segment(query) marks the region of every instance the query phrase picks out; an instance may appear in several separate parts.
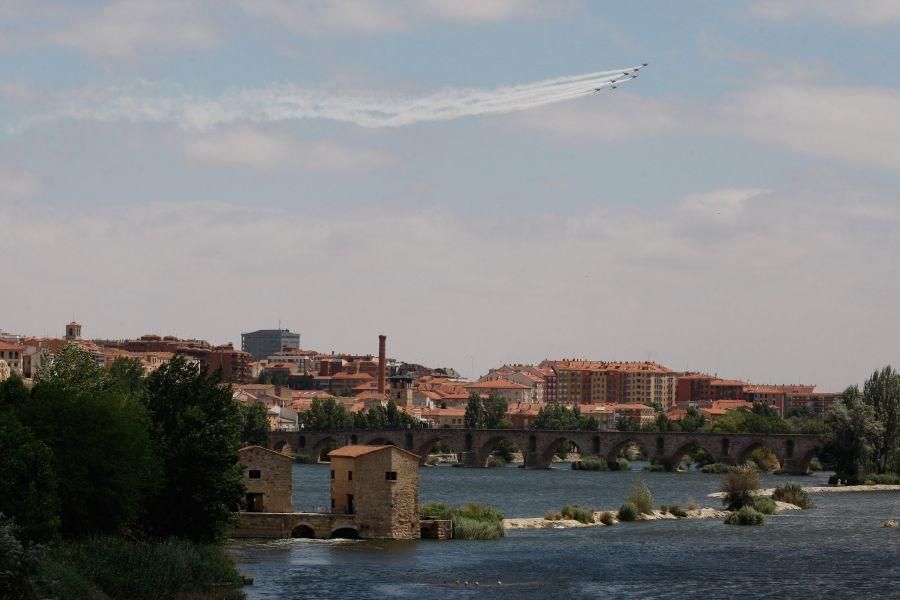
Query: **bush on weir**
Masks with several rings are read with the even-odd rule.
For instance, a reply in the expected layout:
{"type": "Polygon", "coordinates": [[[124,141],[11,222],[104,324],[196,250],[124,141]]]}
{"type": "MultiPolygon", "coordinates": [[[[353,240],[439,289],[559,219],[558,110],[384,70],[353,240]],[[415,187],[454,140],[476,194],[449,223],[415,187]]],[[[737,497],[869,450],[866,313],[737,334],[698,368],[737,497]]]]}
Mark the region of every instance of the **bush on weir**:
{"type": "Polygon", "coordinates": [[[640,512],[635,504],[629,501],[624,503],[620,508],[618,512],[618,521],[635,521],[640,514],[640,512]]]}
{"type": "Polygon", "coordinates": [[[751,505],[755,510],[765,515],[775,515],[777,511],[776,503],[771,498],[764,496],[754,496],[751,505]]]}
{"type": "Polygon", "coordinates": [[[576,504],[577,505],[567,505],[562,508],[561,512],[562,518],[571,519],[586,524],[594,523],[593,511],[587,510],[576,504]]]}
{"type": "Polygon", "coordinates": [[[773,493],[773,499],[779,501],[793,504],[804,509],[812,508],[814,506],[807,492],[798,483],[790,483],[777,486],[773,493]]]}
{"type": "Polygon", "coordinates": [[[745,506],[740,509],[729,514],[726,518],[724,522],[729,525],[741,525],[745,526],[760,525],[764,525],[764,516],[759,512],[750,506],[745,506]]]}
{"type": "Polygon", "coordinates": [[[642,514],[653,514],[653,500],[652,495],[648,487],[642,481],[638,480],[630,489],[627,501],[633,503],[642,514]]]}

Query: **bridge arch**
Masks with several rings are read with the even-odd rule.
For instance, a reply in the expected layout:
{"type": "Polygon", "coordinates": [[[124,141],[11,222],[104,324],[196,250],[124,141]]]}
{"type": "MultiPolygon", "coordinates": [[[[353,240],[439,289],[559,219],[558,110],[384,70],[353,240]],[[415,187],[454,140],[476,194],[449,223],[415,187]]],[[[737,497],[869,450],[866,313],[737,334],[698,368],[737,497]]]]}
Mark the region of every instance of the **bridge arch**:
{"type": "Polygon", "coordinates": [[[554,456],[569,443],[569,452],[575,451],[581,454],[586,453],[579,443],[570,436],[564,435],[560,435],[554,439],[544,447],[541,457],[542,461],[548,466],[552,464],[554,456]]]}
{"type": "Polygon", "coordinates": [[[502,449],[510,451],[515,450],[522,453],[524,459],[526,452],[526,448],[522,446],[519,439],[514,435],[502,434],[490,435],[480,446],[475,454],[475,458],[476,466],[486,466],[491,457],[497,450],[502,449]]]}
{"type": "Polygon", "coordinates": [[[459,450],[454,445],[450,432],[444,429],[431,429],[435,434],[427,438],[415,448],[414,453],[419,455],[423,463],[427,460],[433,449],[439,442],[447,442],[453,452],[458,454],[459,450]]]}
{"type": "Polygon", "coordinates": [[[618,460],[620,453],[628,447],[632,445],[636,445],[648,459],[653,456],[646,444],[641,438],[637,437],[627,436],[616,441],[611,447],[606,457],[608,463],[613,464],[618,460]]]}
{"type": "Polygon", "coordinates": [[[334,437],[330,436],[326,436],[319,440],[312,448],[311,457],[314,460],[323,461],[327,458],[327,454],[332,450],[342,446],[340,441],[334,437]]]}
{"type": "Polygon", "coordinates": [[[348,527],[341,527],[331,532],[330,539],[350,539],[355,540],[360,538],[359,533],[356,528],[348,527]]]}
{"type": "Polygon", "coordinates": [[[750,457],[754,451],[762,449],[767,450],[773,454],[779,463],[783,461],[783,455],[776,451],[775,444],[771,444],[761,439],[755,439],[743,447],[738,457],[737,465],[742,465],[751,460],[750,457]]]}
{"type": "Polygon", "coordinates": [[[291,533],[291,538],[300,538],[315,539],[316,537],[315,530],[309,525],[305,523],[301,523],[294,527],[291,533]]]}
{"type": "Polygon", "coordinates": [[[694,453],[698,450],[702,449],[710,456],[713,461],[716,461],[716,454],[708,447],[700,442],[696,439],[692,439],[679,446],[668,458],[668,466],[670,470],[678,470],[685,457],[694,453]]]}
{"type": "Polygon", "coordinates": [[[292,455],[294,454],[294,450],[289,442],[285,440],[281,440],[273,445],[273,450],[280,453],[292,455]]]}
{"type": "Polygon", "coordinates": [[[366,445],[376,445],[380,446],[385,445],[397,445],[395,441],[392,440],[385,437],[373,437],[366,442],[366,445]]]}

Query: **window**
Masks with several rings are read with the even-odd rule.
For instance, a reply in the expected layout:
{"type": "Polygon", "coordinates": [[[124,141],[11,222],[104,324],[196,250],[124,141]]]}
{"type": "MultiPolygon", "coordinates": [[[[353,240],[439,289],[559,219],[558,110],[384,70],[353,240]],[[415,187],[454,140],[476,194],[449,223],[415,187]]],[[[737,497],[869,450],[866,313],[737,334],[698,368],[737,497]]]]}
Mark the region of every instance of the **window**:
{"type": "Polygon", "coordinates": [[[393,471],[390,471],[386,472],[386,480],[391,481],[396,481],[397,479],[397,472],[393,471]]]}
{"type": "Polygon", "coordinates": [[[335,471],[333,470],[332,469],[330,473],[330,477],[333,481],[335,478],[335,471]]]}
{"type": "Polygon", "coordinates": [[[353,479],[353,473],[352,471],[348,471],[348,480],[352,481],[353,479]]]}
{"type": "Polygon", "coordinates": [[[261,479],[261,471],[257,469],[253,469],[249,470],[248,475],[249,479],[261,479]]]}

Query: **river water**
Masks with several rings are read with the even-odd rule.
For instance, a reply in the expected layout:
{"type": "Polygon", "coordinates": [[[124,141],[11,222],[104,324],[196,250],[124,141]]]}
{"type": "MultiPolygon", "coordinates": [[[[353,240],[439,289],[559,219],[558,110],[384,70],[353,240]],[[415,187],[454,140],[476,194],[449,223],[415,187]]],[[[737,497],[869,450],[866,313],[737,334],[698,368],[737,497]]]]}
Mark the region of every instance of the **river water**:
{"type": "MultiPolygon", "coordinates": [[[[229,549],[241,573],[254,575],[255,585],[244,588],[249,599],[332,598],[633,598],[798,598],[816,596],[826,598],[900,598],[900,529],[881,527],[884,520],[900,518],[900,495],[890,492],[817,494],[812,496],[817,508],[769,517],[763,527],[725,526],[720,520],[689,520],[625,523],[618,526],[561,530],[518,530],[499,541],[348,541],[288,540],[235,542],[229,549]]],[[[458,504],[470,501],[494,505],[508,517],[534,517],[572,502],[601,509],[619,507],[635,480],[641,479],[651,488],[655,504],[668,504],[717,506],[719,501],[705,496],[720,489],[723,476],[689,473],[595,472],[573,471],[563,463],[550,470],[430,468],[420,469],[420,500],[458,504]]],[[[328,465],[294,465],[294,510],[311,511],[328,505],[329,471],[328,465]]],[[[765,488],[791,480],[807,485],[825,485],[828,474],[818,473],[808,477],[764,477],[765,488]]]]}

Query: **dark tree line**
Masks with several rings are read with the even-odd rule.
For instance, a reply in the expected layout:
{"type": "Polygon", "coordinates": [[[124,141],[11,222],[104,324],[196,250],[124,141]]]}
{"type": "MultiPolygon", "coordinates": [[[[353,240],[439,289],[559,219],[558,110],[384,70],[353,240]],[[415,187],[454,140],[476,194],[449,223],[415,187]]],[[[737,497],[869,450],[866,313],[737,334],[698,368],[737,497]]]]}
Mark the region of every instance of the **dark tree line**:
{"type": "Polygon", "coordinates": [[[178,537],[203,542],[221,539],[243,499],[244,488],[237,453],[246,421],[228,386],[222,386],[219,373],[202,373],[177,356],[146,377],[139,362],[120,358],[106,371],[88,354],[71,345],[46,360],[30,389],[16,376],[0,384],[0,513],[13,520],[22,540],[42,543],[64,538],[110,534],[151,539],[178,537]]]}

